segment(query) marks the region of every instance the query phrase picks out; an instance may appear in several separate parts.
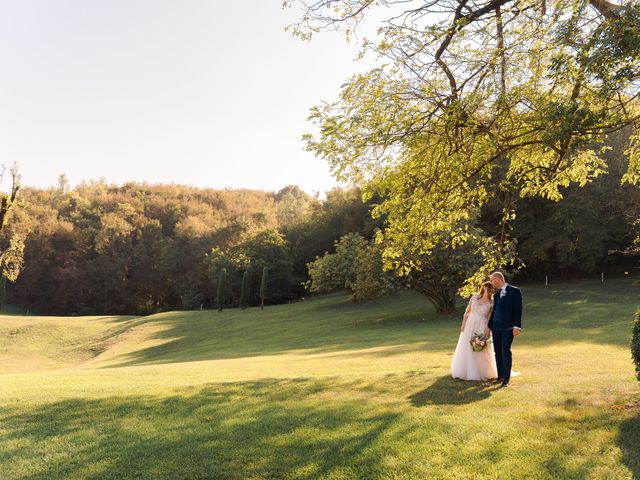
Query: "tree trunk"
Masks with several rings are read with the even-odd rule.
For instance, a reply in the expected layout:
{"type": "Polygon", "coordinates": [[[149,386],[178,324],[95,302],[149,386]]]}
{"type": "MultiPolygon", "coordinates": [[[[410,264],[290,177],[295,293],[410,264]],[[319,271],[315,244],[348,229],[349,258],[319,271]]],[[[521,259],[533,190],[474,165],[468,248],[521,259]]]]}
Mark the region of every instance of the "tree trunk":
{"type": "Polygon", "coordinates": [[[452,293],[452,290],[446,287],[439,285],[432,285],[421,283],[416,283],[413,287],[414,289],[428,298],[435,307],[438,314],[449,314],[455,312],[455,293],[452,293]]]}

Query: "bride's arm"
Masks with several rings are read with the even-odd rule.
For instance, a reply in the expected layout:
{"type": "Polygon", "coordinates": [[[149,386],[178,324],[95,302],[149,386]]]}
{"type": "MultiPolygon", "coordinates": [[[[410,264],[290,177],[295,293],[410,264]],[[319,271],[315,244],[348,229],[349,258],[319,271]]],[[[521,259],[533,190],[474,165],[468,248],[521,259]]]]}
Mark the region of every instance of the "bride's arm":
{"type": "Polygon", "coordinates": [[[493,312],[494,306],[492,302],[489,312],[489,313],[487,316],[487,325],[485,329],[485,335],[486,337],[490,337],[491,333],[491,330],[489,326],[491,319],[493,315],[493,312]]]}
{"type": "Polygon", "coordinates": [[[471,297],[468,304],[463,316],[463,321],[461,325],[460,330],[462,332],[464,332],[464,328],[468,317],[471,312],[472,308],[471,304],[472,300],[473,297],[471,297]]]}

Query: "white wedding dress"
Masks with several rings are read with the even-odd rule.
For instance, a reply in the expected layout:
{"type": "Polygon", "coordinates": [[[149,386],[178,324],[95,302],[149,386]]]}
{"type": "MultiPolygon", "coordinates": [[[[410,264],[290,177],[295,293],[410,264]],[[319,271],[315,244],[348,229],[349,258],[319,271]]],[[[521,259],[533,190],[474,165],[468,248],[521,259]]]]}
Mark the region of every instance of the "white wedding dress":
{"type": "Polygon", "coordinates": [[[497,378],[497,369],[493,343],[490,343],[482,352],[475,352],[469,344],[474,332],[481,334],[485,332],[487,328],[489,315],[492,307],[492,302],[480,303],[476,293],[471,298],[469,304],[470,311],[464,329],[460,334],[456,348],[452,358],[451,367],[452,377],[467,380],[474,380],[479,381],[493,378],[497,378]]]}

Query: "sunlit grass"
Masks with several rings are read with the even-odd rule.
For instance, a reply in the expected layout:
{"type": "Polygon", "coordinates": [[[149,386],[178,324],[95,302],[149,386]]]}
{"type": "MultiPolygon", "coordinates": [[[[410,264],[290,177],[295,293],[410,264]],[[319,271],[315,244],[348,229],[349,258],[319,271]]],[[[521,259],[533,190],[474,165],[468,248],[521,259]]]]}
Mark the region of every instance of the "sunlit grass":
{"type": "Polygon", "coordinates": [[[640,409],[610,409],[640,400],[640,389],[634,377],[629,348],[632,315],[640,299],[640,286],[626,279],[608,283],[580,282],[548,287],[522,286],[525,300],[524,332],[514,343],[514,369],[521,372],[509,389],[450,379],[449,367],[459,328],[459,316],[437,317],[426,299],[407,293],[354,306],[345,293],[321,297],[294,304],[225,312],[173,312],[142,318],[71,318],[5,317],[0,320],[0,354],[3,361],[0,379],[0,479],[88,478],[304,478],[503,478],[639,478],[640,470],[640,409]]]}

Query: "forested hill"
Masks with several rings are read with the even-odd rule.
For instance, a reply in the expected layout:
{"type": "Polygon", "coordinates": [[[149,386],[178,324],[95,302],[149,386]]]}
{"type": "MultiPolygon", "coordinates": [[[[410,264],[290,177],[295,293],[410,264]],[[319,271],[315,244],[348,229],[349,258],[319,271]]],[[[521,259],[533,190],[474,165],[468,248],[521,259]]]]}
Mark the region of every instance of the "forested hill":
{"type": "Polygon", "coordinates": [[[7,286],[7,302],[35,312],[60,314],[119,313],[141,314],[170,309],[212,308],[216,294],[217,269],[222,266],[227,269],[226,305],[234,305],[238,301],[241,278],[247,266],[252,266],[252,287],[248,305],[256,305],[263,266],[269,266],[267,303],[283,303],[305,293],[301,284],[306,278],[306,262],[332,249],[333,241],[348,232],[358,232],[370,237],[375,225],[356,190],[333,189],[324,202],[292,185],[275,192],[243,189],[204,189],[175,185],[155,185],[131,183],[120,186],[98,182],[84,183],[71,190],[63,180],[58,188],[45,189],[24,188],[20,193],[19,202],[11,211],[8,226],[3,232],[5,243],[15,232],[25,238],[24,266],[17,282],[7,286]]]}
{"type": "MultiPolygon", "coordinates": [[[[384,217],[371,218],[371,207],[381,202],[377,197],[363,203],[360,190],[334,188],[323,201],[292,185],[275,192],[243,189],[214,190],[175,185],[84,183],[71,190],[62,176],[59,187],[46,189],[22,188],[0,239],[5,246],[12,236],[25,239],[24,265],[16,282],[0,288],[0,300],[33,313],[60,314],[147,314],[165,310],[234,307],[240,305],[244,272],[248,306],[258,305],[264,267],[268,269],[265,304],[284,303],[305,296],[305,284],[318,292],[351,286],[355,297],[378,296],[390,286],[404,288],[408,284],[381,270],[381,246],[371,240],[377,228],[384,232],[384,217]],[[315,263],[309,272],[308,263],[327,252],[334,256],[315,263]],[[221,289],[217,289],[222,268],[227,273],[221,289]]],[[[637,251],[640,234],[640,190],[619,183],[627,161],[617,147],[608,156],[609,172],[583,187],[573,186],[564,189],[562,201],[520,198],[510,234],[516,238],[520,270],[512,270],[516,281],[550,278],[555,280],[628,270],[635,272],[639,263],[637,254],[622,253],[637,251]]],[[[431,282],[437,290],[447,289],[451,304],[456,291],[474,263],[465,256],[462,260],[445,251],[418,280],[431,282]]],[[[500,210],[487,204],[478,223],[489,235],[494,235],[500,210]]]]}

